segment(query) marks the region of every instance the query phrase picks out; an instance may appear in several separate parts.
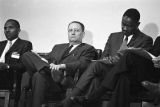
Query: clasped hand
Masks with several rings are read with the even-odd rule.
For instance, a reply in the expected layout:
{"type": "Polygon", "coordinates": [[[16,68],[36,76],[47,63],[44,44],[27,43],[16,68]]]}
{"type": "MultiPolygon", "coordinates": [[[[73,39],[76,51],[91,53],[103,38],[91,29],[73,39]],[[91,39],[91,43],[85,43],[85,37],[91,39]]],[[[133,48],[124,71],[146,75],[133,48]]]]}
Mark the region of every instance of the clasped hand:
{"type": "Polygon", "coordinates": [[[9,65],[5,63],[1,62],[0,63],[0,70],[4,70],[8,69],[8,67],[9,65]]]}
{"type": "Polygon", "coordinates": [[[104,57],[103,59],[106,63],[111,64],[113,64],[119,61],[120,57],[117,55],[113,55],[115,56],[104,57]]]}
{"type": "Polygon", "coordinates": [[[153,58],[152,61],[154,63],[154,67],[159,68],[160,68],[160,56],[153,58]]]}
{"type": "Polygon", "coordinates": [[[66,65],[64,64],[59,64],[57,65],[53,63],[51,63],[50,66],[51,71],[56,70],[58,71],[59,70],[65,69],[66,67],[66,65]]]}

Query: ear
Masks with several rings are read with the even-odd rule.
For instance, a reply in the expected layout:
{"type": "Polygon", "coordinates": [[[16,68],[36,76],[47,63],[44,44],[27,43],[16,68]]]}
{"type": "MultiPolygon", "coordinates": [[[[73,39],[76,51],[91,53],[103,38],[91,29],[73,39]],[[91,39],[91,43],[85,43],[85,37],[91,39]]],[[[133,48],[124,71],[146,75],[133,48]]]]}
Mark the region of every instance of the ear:
{"type": "Polygon", "coordinates": [[[84,38],[85,34],[85,32],[83,32],[82,35],[82,40],[84,38]]]}
{"type": "Polygon", "coordinates": [[[18,32],[20,33],[21,30],[20,27],[18,32]]]}
{"type": "Polygon", "coordinates": [[[83,32],[83,39],[85,35],[85,32],[83,32]]]}
{"type": "Polygon", "coordinates": [[[139,26],[141,22],[137,22],[137,28],[139,26]]]}

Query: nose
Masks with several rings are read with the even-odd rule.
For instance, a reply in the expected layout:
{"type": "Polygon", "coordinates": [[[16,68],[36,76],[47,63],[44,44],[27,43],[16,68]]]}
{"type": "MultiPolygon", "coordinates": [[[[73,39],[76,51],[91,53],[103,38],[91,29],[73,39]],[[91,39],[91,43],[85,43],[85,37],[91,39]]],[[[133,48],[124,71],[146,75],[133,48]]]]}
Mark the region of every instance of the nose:
{"type": "Polygon", "coordinates": [[[123,26],[123,30],[125,30],[126,32],[127,28],[126,26],[125,26],[123,26]]]}
{"type": "Polygon", "coordinates": [[[75,35],[75,31],[74,30],[70,33],[73,35],[75,35]]]}

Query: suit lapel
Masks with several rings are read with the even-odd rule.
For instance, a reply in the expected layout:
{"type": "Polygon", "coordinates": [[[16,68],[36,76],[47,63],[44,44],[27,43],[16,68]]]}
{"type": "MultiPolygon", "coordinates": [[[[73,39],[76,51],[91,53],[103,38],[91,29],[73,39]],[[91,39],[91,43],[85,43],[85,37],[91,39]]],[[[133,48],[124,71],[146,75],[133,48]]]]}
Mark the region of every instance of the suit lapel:
{"type": "Polygon", "coordinates": [[[1,44],[0,54],[0,58],[6,46],[7,42],[7,40],[5,41],[1,44]]]}
{"type": "Polygon", "coordinates": [[[119,33],[121,34],[117,37],[119,37],[116,42],[116,45],[120,47],[122,44],[124,36],[123,33],[119,33]]]}
{"type": "Polygon", "coordinates": [[[139,41],[139,39],[137,39],[139,37],[139,33],[137,32],[138,33],[134,34],[127,46],[134,46],[136,43],[137,42],[138,44],[137,40],[139,41]]]}
{"type": "Polygon", "coordinates": [[[69,42],[68,44],[65,44],[64,49],[62,52],[60,59],[60,62],[62,60],[67,56],[69,55],[65,55],[64,57],[64,55],[69,46],[69,42]]]}
{"type": "Polygon", "coordinates": [[[65,59],[67,57],[72,54],[77,53],[77,52],[79,49],[80,48],[85,44],[83,43],[82,43],[79,45],[74,49],[67,55],[63,56],[65,51],[66,51],[69,46],[69,43],[67,47],[66,45],[66,48],[63,53],[61,60],[65,59]]]}
{"type": "Polygon", "coordinates": [[[75,49],[71,51],[68,55],[75,53],[84,45],[84,43],[80,43],[82,44],[78,45],[75,49]]]}
{"type": "Polygon", "coordinates": [[[18,38],[8,51],[7,53],[12,51],[16,49],[20,44],[20,41],[22,41],[18,38]]]}

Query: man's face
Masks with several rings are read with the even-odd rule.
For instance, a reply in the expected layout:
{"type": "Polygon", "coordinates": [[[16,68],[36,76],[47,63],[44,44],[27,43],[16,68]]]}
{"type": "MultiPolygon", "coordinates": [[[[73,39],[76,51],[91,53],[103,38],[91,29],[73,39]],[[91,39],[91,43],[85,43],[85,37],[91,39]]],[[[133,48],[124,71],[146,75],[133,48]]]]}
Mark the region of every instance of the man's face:
{"type": "Polygon", "coordinates": [[[123,16],[121,24],[122,30],[122,31],[124,34],[124,35],[128,36],[133,34],[138,28],[139,24],[139,22],[137,22],[133,21],[130,17],[126,16],[123,16]]]}
{"type": "Polygon", "coordinates": [[[5,23],[4,28],[4,32],[7,39],[11,41],[12,40],[18,37],[18,35],[20,31],[20,29],[19,29],[14,21],[9,21],[5,23]]]}
{"type": "Polygon", "coordinates": [[[83,32],[80,24],[76,23],[71,23],[68,27],[68,37],[70,44],[71,42],[74,43],[81,43],[82,41],[83,35],[84,37],[84,32],[83,32]]]}

